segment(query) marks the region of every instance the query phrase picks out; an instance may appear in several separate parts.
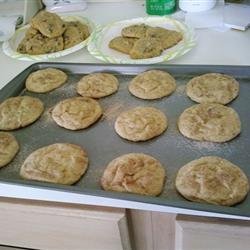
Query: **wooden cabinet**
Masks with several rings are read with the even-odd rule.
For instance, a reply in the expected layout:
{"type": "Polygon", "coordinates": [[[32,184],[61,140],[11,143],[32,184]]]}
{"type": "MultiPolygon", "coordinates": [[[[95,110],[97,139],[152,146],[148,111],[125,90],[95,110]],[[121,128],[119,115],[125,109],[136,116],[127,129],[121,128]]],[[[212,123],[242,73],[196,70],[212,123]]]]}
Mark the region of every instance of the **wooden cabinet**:
{"type": "Polygon", "coordinates": [[[89,206],[26,200],[0,198],[0,250],[34,249],[43,250],[137,250],[244,250],[250,249],[250,222],[225,219],[208,218],[195,216],[188,216],[156,212],[89,206]]]}
{"type": "Polygon", "coordinates": [[[131,248],[125,210],[121,209],[64,204],[32,201],[26,200],[0,199],[0,219],[1,223],[0,230],[0,244],[5,245],[25,248],[53,250],[57,249],[64,250],[80,250],[84,249],[91,250],[130,250],[131,248]]]}
{"type": "Polygon", "coordinates": [[[176,221],[176,238],[175,240],[176,244],[175,249],[178,250],[242,250],[246,250],[250,249],[250,221],[243,221],[226,219],[212,218],[199,217],[189,216],[184,216],[178,215],[176,221]]]}

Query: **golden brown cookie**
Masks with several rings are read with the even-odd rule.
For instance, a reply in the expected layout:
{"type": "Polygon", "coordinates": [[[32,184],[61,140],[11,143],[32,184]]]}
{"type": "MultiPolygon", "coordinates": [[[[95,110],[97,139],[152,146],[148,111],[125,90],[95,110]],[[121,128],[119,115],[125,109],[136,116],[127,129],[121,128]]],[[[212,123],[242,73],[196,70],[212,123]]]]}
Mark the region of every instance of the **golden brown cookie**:
{"type": "Polygon", "coordinates": [[[38,93],[45,93],[53,90],[59,87],[66,82],[68,77],[67,76],[63,71],[53,68],[48,68],[44,69],[38,70],[30,74],[26,80],[26,86],[27,90],[38,93]]]}
{"type": "Polygon", "coordinates": [[[230,206],[240,202],[245,198],[249,190],[248,178],[240,168],[227,160],[219,157],[213,156],[209,156],[207,157],[202,157],[196,160],[194,160],[183,166],[178,172],[175,183],[178,192],[188,200],[219,205],[230,206]]]}
{"type": "Polygon", "coordinates": [[[54,38],[62,35],[66,28],[66,26],[64,22],[57,14],[48,12],[46,11],[40,11],[37,15],[32,18],[31,22],[31,26],[35,29],[39,30],[43,35],[50,38],[54,38]]]}
{"type": "Polygon", "coordinates": [[[146,35],[146,31],[149,26],[144,24],[134,24],[136,25],[131,25],[124,28],[123,28],[121,32],[122,36],[126,37],[139,38],[144,37],[146,35]]]}
{"type": "Polygon", "coordinates": [[[120,114],[116,120],[115,125],[115,130],[121,137],[131,141],[145,141],[155,137],[161,134],[166,130],[168,125],[167,118],[163,112],[155,108],[151,107],[137,107],[132,109],[131,109],[120,114]]]}
{"type": "Polygon", "coordinates": [[[17,48],[17,52],[24,54],[27,53],[26,49],[26,45],[29,39],[33,38],[35,35],[39,34],[39,31],[31,27],[29,27],[26,32],[25,35],[26,36],[22,39],[17,48]]]}
{"type": "Polygon", "coordinates": [[[130,51],[130,57],[133,59],[143,59],[155,57],[160,56],[163,50],[161,43],[158,39],[149,37],[145,37],[138,39],[134,44],[134,45],[130,51]]]}
{"type": "Polygon", "coordinates": [[[7,99],[3,102],[0,105],[0,130],[12,130],[24,127],[32,123],[38,119],[41,115],[44,109],[44,106],[42,102],[37,98],[32,97],[28,96],[19,96],[17,97],[12,97],[7,99]]]}
{"type": "Polygon", "coordinates": [[[36,55],[43,54],[51,53],[63,50],[64,47],[63,38],[62,36],[57,37],[53,38],[49,38],[44,36],[40,34],[38,34],[33,37],[27,40],[25,44],[25,53],[32,55],[36,55]]]}
{"type": "Polygon", "coordinates": [[[134,193],[138,194],[155,196],[159,195],[162,191],[164,183],[165,177],[165,170],[162,166],[160,162],[151,156],[145,154],[139,153],[132,153],[123,155],[111,161],[106,168],[101,179],[101,184],[104,190],[109,191],[113,191],[134,193]]]}
{"type": "Polygon", "coordinates": [[[88,26],[77,21],[75,22],[68,22],[66,23],[67,25],[65,32],[63,33],[64,45],[64,49],[70,48],[71,47],[83,41],[87,38],[88,38],[90,34],[89,31],[88,26]]]}
{"type": "Polygon", "coordinates": [[[239,90],[239,83],[231,76],[225,74],[215,73],[208,73],[193,78],[189,81],[186,87],[186,92],[189,97],[193,100],[199,103],[206,103],[204,102],[215,103],[226,104],[230,102],[238,96],[239,90]]]}
{"type": "Polygon", "coordinates": [[[79,33],[82,40],[82,41],[89,37],[90,36],[90,32],[89,27],[85,24],[82,23],[78,21],[70,21],[72,22],[67,22],[67,25],[73,26],[77,28],[79,33]]]}
{"type": "Polygon", "coordinates": [[[178,126],[181,133],[185,136],[191,139],[203,141],[220,142],[225,142],[230,140],[237,136],[241,131],[241,124],[240,119],[236,111],[229,107],[224,106],[220,104],[212,103],[204,103],[195,105],[188,108],[183,112],[179,118],[178,122],[178,126]]]}
{"type": "Polygon", "coordinates": [[[53,108],[52,113],[52,118],[58,125],[67,129],[73,130],[77,130],[87,128],[98,120],[102,114],[102,110],[100,105],[96,100],[86,97],[75,97],[69,98],[64,100],[60,102],[53,108]]]}
{"type": "Polygon", "coordinates": [[[129,89],[130,93],[139,98],[144,99],[154,99],[161,98],[165,96],[170,95],[176,88],[176,83],[174,78],[168,73],[164,71],[156,70],[150,70],[145,72],[141,73],[134,78],[132,80],[129,85],[129,89]]]}
{"type": "Polygon", "coordinates": [[[29,155],[24,162],[20,170],[20,174],[23,178],[33,180],[69,185],[73,184],[78,181],[81,177],[86,171],[88,164],[88,158],[86,153],[80,146],[72,144],[66,143],[57,143],[44,147],[40,148],[29,155]]]}
{"type": "Polygon", "coordinates": [[[95,98],[99,98],[107,96],[112,94],[118,90],[118,84],[119,86],[118,80],[114,75],[107,73],[92,73],[81,78],[81,79],[77,84],[77,93],[83,96],[95,98]]]}
{"type": "Polygon", "coordinates": [[[19,146],[17,141],[13,135],[9,133],[5,132],[0,132],[0,168],[8,164],[14,158],[17,153],[19,149],[19,146]]]}
{"type": "Polygon", "coordinates": [[[163,49],[167,49],[172,47],[182,40],[182,38],[183,38],[181,33],[174,30],[170,30],[160,27],[149,27],[146,32],[146,36],[158,39],[161,43],[163,49]]]}
{"type": "Polygon", "coordinates": [[[109,43],[109,48],[113,49],[126,54],[129,54],[131,50],[134,45],[135,41],[139,40],[137,38],[125,37],[120,36],[113,38],[109,43]]]}

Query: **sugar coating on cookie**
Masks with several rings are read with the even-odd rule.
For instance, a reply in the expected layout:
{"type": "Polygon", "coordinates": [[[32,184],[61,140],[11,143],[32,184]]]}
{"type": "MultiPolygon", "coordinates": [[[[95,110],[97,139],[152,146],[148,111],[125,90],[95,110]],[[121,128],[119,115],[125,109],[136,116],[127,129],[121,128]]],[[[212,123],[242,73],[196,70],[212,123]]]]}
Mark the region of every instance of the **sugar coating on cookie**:
{"type": "Polygon", "coordinates": [[[129,89],[130,93],[139,98],[144,99],[155,99],[170,95],[176,88],[176,83],[174,78],[168,73],[164,71],[156,70],[149,70],[138,75],[134,78],[132,80],[130,84],[129,85],[129,89]]]}
{"type": "Polygon", "coordinates": [[[38,119],[41,115],[44,109],[44,105],[40,99],[28,96],[19,96],[17,97],[12,97],[7,99],[3,102],[0,105],[0,130],[12,130],[24,127],[32,123],[38,119]]]}
{"type": "Polygon", "coordinates": [[[46,11],[40,11],[37,15],[32,18],[31,22],[31,26],[36,29],[40,31],[44,36],[51,38],[57,37],[62,35],[66,28],[66,26],[64,22],[57,14],[48,12],[46,11]]]}
{"type": "Polygon", "coordinates": [[[118,80],[115,76],[109,73],[92,73],[81,78],[77,85],[76,90],[77,88],[77,93],[83,96],[95,98],[99,98],[107,96],[112,94],[118,90],[118,84],[119,86],[118,80]]]}
{"type": "Polygon", "coordinates": [[[152,157],[152,156],[140,153],[129,153],[121,156],[111,161],[106,168],[101,179],[101,184],[104,190],[109,191],[126,192],[139,194],[146,195],[155,196],[159,195],[162,191],[164,185],[165,175],[165,170],[159,161],[152,157]]]}
{"type": "Polygon", "coordinates": [[[155,137],[163,133],[167,129],[168,123],[166,115],[161,111],[155,108],[151,107],[137,107],[121,113],[118,117],[115,122],[115,130],[118,134],[120,136],[125,139],[132,141],[145,141],[155,137]]]}
{"type": "Polygon", "coordinates": [[[75,97],[69,98],[64,100],[60,102],[53,108],[52,113],[52,117],[55,122],[60,126],[70,130],[76,130],[83,129],[88,127],[97,121],[102,114],[102,110],[100,105],[96,100],[86,97],[75,97]]]}
{"type": "Polygon", "coordinates": [[[71,185],[78,181],[85,172],[87,168],[88,164],[88,158],[86,152],[80,146],[72,144],[66,143],[57,143],[51,145],[40,148],[29,155],[21,166],[20,173],[21,176],[26,179],[41,181],[54,183],[71,185]]]}
{"type": "Polygon", "coordinates": [[[191,139],[203,141],[220,142],[225,142],[230,140],[237,136],[241,131],[241,124],[240,119],[237,113],[233,108],[227,107],[223,105],[214,103],[205,103],[201,104],[194,105],[186,109],[180,116],[178,122],[178,127],[180,132],[185,136],[191,139]]]}
{"type": "Polygon", "coordinates": [[[208,156],[206,157],[202,157],[196,160],[194,160],[185,165],[178,171],[175,183],[178,192],[188,200],[219,205],[230,206],[240,202],[244,199],[248,192],[249,188],[248,178],[240,168],[229,161],[225,159],[219,157],[213,156],[208,156]]]}
{"type": "Polygon", "coordinates": [[[38,93],[45,93],[53,90],[59,87],[67,81],[67,74],[66,74],[62,71],[58,69],[52,68],[48,68],[44,69],[38,70],[30,74],[26,80],[26,86],[27,90],[38,93]]]}
{"type": "Polygon", "coordinates": [[[225,74],[215,73],[208,73],[193,78],[187,83],[186,90],[187,95],[193,100],[199,103],[206,103],[204,102],[215,103],[226,104],[230,102],[238,96],[239,92],[239,82],[231,76],[225,74]]]}
{"type": "Polygon", "coordinates": [[[14,158],[17,153],[19,149],[19,145],[15,137],[11,134],[7,132],[0,132],[0,168],[6,165],[14,158]]]}

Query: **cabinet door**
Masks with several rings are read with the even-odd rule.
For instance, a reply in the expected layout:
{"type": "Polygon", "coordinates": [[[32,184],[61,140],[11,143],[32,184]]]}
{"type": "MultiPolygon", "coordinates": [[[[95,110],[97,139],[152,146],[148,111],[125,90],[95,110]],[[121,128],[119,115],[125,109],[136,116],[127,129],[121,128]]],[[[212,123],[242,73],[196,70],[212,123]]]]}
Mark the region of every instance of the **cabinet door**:
{"type": "Polygon", "coordinates": [[[176,250],[241,250],[245,250],[250,249],[250,221],[245,221],[214,218],[207,218],[203,217],[178,215],[176,221],[176,250]]]}
{"type": "Polygon", "coordinates": [[[73,205],[58,203],[32,201],[28,200],[20,200],[6,199],[0,198],[0,219],[1,223],[0,232],[0,244],[18,247],[46,250],[79,250],[83,249],[94,250],[127,250],[131,250],[126,217],[124,209],[119,209],[78,205],[73,205]]]}

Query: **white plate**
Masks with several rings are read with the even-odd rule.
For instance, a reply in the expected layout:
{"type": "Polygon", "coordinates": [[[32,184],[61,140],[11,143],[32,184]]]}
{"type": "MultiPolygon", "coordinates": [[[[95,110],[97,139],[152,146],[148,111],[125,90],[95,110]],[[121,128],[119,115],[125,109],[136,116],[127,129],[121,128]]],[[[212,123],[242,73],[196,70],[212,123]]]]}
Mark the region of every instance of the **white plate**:
{"type": "Polygon", "coordinates": [[[195,46],[196,42],[194,33],[192,29],[188,27],[183,23],[175,19],[165,16],[163,17],[144,17],[121,21],[110,24],[104,27],[99,27],[92,33],[88,47],[89,52],[96,58],[106,62],[113,63],[136,64],[150,64],[162,62],[170,60],[176,58],[185,54],[195,46]],[[164,51],[160,56],[152,58],[144,59],[132,59],[127,55],[109,48],[108,45],[110,40],[117,36],[121,36],[121,30],[125,27],[134,24],[140,24],[143,23],[148,25],[161,27],[178,31],[183,34],[183,39],[176,45],[164,51]]]}
{"type": "MultiPolygon", "coordinates": [[[[78,44],[70,48],[62,50],[57,52],[45,54],[37,55],[22,54],[16,51],[19,44],[24,37],[27,30],[30,26],[31,25],[26,25],[21,28],[17,30],[13,36],[8,41],[4,42],[2,47],[5,54],[13,58],[21,60],[31,61],[35,61],[46,60],[61,57],[69,54],[79,50],[86,46],[88,44],[89,40],[90,37],[78,44]]],[[[78,21],[84,24],[88,25],[89,29],[90,29],[90,33],[92,33],[95,27],[94,23],[89,20],[86,18],[78,16],[61,16],[61,18],[65,21],[78,21]]]]}

